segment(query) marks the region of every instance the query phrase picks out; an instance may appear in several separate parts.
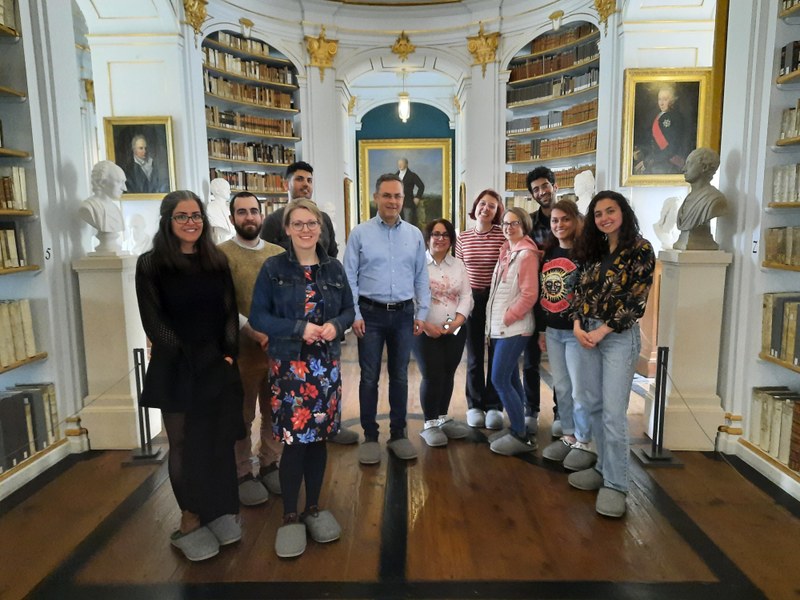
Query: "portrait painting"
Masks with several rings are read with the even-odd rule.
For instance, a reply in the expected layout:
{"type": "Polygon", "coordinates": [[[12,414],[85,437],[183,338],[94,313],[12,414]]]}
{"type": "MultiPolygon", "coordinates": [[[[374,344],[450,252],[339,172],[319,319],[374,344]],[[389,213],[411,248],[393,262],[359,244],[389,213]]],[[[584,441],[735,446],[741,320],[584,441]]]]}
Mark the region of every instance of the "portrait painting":
{"type": "Polygon", "coordinates": [[[161,199],[167,193],[175,189],[175,175],[172,127],[171,117],[116,117],[104,119],[104,124],[107,158],[122,168],[126,175],[126,190],[122,197],[126,200],[141,199],[161,199]]]}
{"type": "Polygon", "coordinates": [[[401,177],[404,190],[404,200],[401,215],[403,219],[421,228],[430,221],[439,218],[451,219],[452,187],[451,169],[452,145],[450,139],[414,139],[364,140],[359,141],[359,221],[363,222],[374,216],[377,210],[373,197],[375,182],[380,175],[388,173],[397,174],[401,177]]]}
{"type": "Polygon", "coordinates": [[[709,85],[711,78],[711,69],[670,69],[626,69],[625,75],[624,117],[623,122],[623,148],[621,182],[622,186],[653,185],[669,186],[684,184],[683,173],[686,158],[691,151],[710,142],[711,121],[708,117],[709,85]]]}

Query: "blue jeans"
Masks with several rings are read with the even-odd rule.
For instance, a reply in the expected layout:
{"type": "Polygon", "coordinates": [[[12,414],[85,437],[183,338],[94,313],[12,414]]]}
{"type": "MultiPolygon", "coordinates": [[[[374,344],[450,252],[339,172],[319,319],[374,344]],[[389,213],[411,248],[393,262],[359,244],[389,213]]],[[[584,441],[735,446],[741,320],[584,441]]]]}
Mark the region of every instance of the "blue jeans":
{"type": "Polygon", "coordinates": [[[545,332],[547,345],[547,350],[553,384],[554,393],[559,398],[558,409],[564,435],[574,435],[580,442],[587,442],[591,440],[591,426],[589,414],[585,407],[575,402],[573,394],[574,382],[580,370],[579,344],[571,330],[564,330],[548,327],[545,332]]]}
{"type": "MultiPolygon", "coordinates": [[[[587,349],[579,346],[579,368],[574,397],[577,403],[583,405],[590,414],[591,430],[596,442],[598,453],[597,470],[603,475],[604,486],[626,493],[628,488],[629,452],[629,439],[627,413],[633,376],[641,344],[639,326],[636,324],[631,328],[620,333],[610,332],[595,348],[587,349]]],[[[602,325],[601,321],[590,319],[584,323],[584,330],[591,331],[602,325]]]]}
{"type": "Polygon", "coordinates": [[[492,380],[495,388],[509,417],[511,431],[521,437],[527,437],[525,422],[525,395],[519,372],[519,360],[530,337],[518,335],[506,338],[493,339],[494,349],[492,368],[492,380]]]}
{"type": "Polygon", "coordinates": [[[387,348],[389,382],[390,432],[400,434],[404,433],[406,422],[408,391],[408,366],[413,338],[414,306],[412,302],[399,311],[390,311],[361,302],[359,306],[365,325],[365,336],[358,339],[359,364],[361,373],[359,388],[360,419],[366,440],[377,440],[379,428],[377,422],[378,389],[384,344],[387,348]]]}

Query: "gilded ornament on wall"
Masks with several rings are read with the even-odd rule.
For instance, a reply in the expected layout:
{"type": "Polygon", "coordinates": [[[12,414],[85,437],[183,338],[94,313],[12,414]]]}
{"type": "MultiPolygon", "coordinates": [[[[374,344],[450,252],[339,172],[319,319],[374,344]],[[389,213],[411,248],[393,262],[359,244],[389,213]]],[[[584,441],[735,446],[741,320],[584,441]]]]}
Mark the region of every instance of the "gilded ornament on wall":
{"type": "Polygon", "coordinates": [[[348,103],[347,112],[348,116],[353,116],[357,100],[357,96],[350,96],[348,103]]]}
{"type": "Polygon", "coordinates": [[[488,35],[484,33],[484,27],[481,21],[479,28],[479,32],[477,36],[467,36],[467,45],[468,51],[472,54],[474,61],[473,65],[482,65],[482,74],[485,78],[486,65],[496,60],[496,51],[498,47],[500,34],[499,32],[495,32],[488,35]]]}
{"type": "Polygon", "coordinates": [[[391,49],[393,53],[399,56],[401,61],[407,60],[408,56],[416,50],[416,46],[410,43],[410,40],[403,30],[397,39],[391,49]]]}
{"type": "Polygon", "coordinates": [[[608,24],[608,20],[610,16],[617,12],[616,0],[594,0],[594,4],[599,18],[599,22],[604,25],[604,34],[607,34],[608,24]]]}
{"type": "Polygon", "coordinates": [[[183,0],[185,15],[185,22],[191,26],[195,32],[196,35],[200,33],[202,24],[207,18],[207,0],[183,0]]]}
{"type": "Polygon", "coordinates": [[[324,82],[324,68],[332,68],[334,57],[338,50],[338,40],[330,40],[325,37],[325,28],[323,24],[318,37],[305,36],[306,46],[309,57],[309,66],[319,67],[320,71],[320,80],[324,82]]]}
{"type": "Polygon", "coordinates": [[[453,95],[453,104],[457,114],[461,114],[462,108],[461,103],[457,95],[453,95]]]}

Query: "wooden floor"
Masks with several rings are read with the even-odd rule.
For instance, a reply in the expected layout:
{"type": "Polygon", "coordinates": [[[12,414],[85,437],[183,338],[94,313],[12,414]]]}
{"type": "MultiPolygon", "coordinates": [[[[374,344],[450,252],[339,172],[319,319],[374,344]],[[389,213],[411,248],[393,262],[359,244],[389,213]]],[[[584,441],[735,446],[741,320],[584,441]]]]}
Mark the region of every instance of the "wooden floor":
{"type": "MultiPolygon", "coordinates": [[[[624,598],[661,599],[800,598],[800,507],[735,459],[730,464],[708,453],[678,453],[685,468],[644,470],[633,458],[627,516],[621,520],[604,519],[594,512],[595,494],[571,489],[562,470],[542,461],[539,452],[525,459],[492,455],[482,431],[476,430],[468,440],[452,441],[446,449],[425,447],[419,437],[418,372],[411,364],[409,436],[419,450],[419,459],[407,464],[386,455],[379,466],[359,466],[356,447],[329,446],[329,463],[321,502],[334,513],[344,529],[341,540],[322,546],[310,541],[306,553],[296,560],[277,559],[273,547],[282,512],[281,499],[271,499],[265,506],[242,509],[244,538],[209,561],[192,565],[167,542],[180,516],[163,466],[123,467],[127,452],[97,452],[68,459],[38,481],[36,490],[23,490],[0,505],[0,600],[26,597],[55,599],[300,598],[624,598]]],[[[344,347],[344,419],[356,425],[358,372],[354,341],[344,347]]],[[[642,401],[634,394],[629,415],[632,435],[642,441],[642,401]]],[[[540,444],[549,442],[551,394],[544,384],[540,444]]],[[[461,366],[452,412],[463,417],[465,410],[461,366]]],[[[380,412],[388,412],[384,373],[380,412]]],[[[384,433],[389,426],[385,413],[381,421],[384,433]]]]}

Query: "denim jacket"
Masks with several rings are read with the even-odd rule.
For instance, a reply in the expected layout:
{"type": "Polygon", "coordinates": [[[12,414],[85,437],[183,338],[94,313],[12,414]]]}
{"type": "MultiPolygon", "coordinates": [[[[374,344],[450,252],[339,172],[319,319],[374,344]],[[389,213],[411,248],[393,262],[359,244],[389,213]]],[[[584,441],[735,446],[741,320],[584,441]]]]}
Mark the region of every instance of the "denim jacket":
{"type": "MultiPolygon", "coordinates": [[[[298,360],[303,344],[303,333],[308,321],[304,318],[306,301],[306,282],[304,270],[297,260],[291,245],[288,252],[268,258],[262,267],[255,284],[249,320],[254,330],[263,332],[269,336],[269,355],[280,360],[298,360]]],[[[331,358],[339,358],[341,352],[339,339],[344,331],[353,324],[355,315],[353,299],[343,266],[338,260],[330,258],[318,243],[319,267],[316,280],[318,288],[323,297],[324,322],[333,324],[337,331],[337,338],[328,343],[331,358]]]]}

